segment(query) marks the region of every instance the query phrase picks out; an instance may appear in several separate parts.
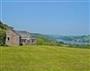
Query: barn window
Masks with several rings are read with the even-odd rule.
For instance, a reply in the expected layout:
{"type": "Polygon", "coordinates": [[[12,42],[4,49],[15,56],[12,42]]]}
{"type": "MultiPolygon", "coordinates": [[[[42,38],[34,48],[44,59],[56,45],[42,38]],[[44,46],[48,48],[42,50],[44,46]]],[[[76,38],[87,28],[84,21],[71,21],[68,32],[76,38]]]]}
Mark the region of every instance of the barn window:
{"type": "Polygon", "coordinates": [[[8,41],[10,40],[9,36],[8,39],[7,37],[8,41]]]}
{"type": "Polygon", "coordinates": [[[32,39],[32,43],[36,40],[32,39]]]}
{"type": "Polygon", "coordinates": [[[22,39],[21,42],[26,42],[26,39],[22,39]]]}

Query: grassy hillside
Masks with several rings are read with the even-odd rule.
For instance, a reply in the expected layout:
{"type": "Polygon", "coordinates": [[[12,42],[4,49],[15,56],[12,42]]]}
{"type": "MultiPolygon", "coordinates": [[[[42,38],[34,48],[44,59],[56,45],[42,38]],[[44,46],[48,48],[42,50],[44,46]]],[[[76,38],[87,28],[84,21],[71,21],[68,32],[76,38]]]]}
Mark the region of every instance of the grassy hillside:
{"type": "Polygon", "coordinates": [[[87,49],[73,48],[60,47],[54,46],[17,46],[13,48],[14,47],[1,47],[0,45],[0,52],[1,50],[0,55],[1,55],[0,58],[0,71],[90,71],[90,49],[87,49]]]}

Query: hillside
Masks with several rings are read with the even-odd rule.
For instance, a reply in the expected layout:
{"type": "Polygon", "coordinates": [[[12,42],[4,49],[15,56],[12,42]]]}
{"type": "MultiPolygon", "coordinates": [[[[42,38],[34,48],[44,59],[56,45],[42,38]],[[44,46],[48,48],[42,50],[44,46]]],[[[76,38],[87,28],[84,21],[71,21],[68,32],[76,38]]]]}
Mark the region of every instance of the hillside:
{"type": "Polygon", "coordinates": [[[8,28],[14,28],[12,27],[7,25],[0,21],[0,29],[5,30],[8,28]]]}
{"type": "Polygon", "coordinates": [[[47,35],[36,33],[31,33],[32,35],[32,37],[36,37],[37,39],[37,44],[40,45],[58,45],[61,44],[57,42],[56,39],[53,38],[47,35]]]}

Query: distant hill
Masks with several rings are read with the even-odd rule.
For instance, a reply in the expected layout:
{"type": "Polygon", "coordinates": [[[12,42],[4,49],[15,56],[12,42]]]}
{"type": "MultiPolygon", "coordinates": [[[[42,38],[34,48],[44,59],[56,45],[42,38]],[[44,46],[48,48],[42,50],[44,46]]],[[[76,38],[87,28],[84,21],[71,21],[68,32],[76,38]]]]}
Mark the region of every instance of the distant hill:
{"type": "Polygon", "coordinates": [[[37,33],[32,33],[32,37],[36,37],[37,39],[37,44],[40,45],[59,45],[59,44],[56,40],[56,39],[48,35],[41,34],[37,33]]]}
{"type": "Polygon", "coordinates": [[[55,35],[51,37],[55,38],[58,42],[61,41],[65,43],[68,43],[71,44],[69,43],[74,44],[90,44],[90,35],[86,35],[76,36],[62,36],[56,35],[55,37],[55,35]]]}

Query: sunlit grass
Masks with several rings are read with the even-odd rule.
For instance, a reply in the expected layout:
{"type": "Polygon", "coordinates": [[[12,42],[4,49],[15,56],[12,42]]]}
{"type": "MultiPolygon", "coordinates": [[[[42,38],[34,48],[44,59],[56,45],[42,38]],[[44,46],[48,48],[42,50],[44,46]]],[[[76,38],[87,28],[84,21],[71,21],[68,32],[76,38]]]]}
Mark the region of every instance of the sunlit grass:
{"type": "Polygon", "coordinates": [[[21,46],[5,47],[1,47],[0,45],[0,71],[90,71],[90,49],[73,48],[60,47],[56,46],[21,46]]]}

